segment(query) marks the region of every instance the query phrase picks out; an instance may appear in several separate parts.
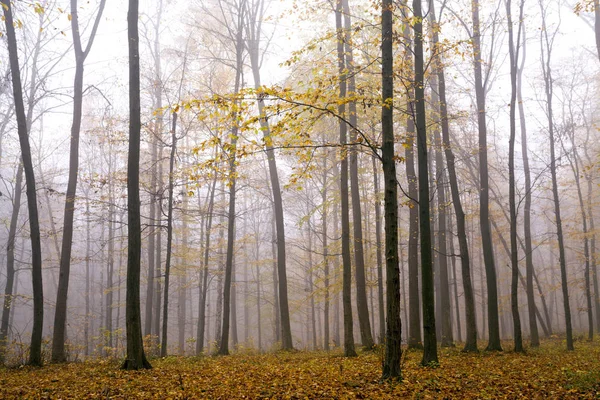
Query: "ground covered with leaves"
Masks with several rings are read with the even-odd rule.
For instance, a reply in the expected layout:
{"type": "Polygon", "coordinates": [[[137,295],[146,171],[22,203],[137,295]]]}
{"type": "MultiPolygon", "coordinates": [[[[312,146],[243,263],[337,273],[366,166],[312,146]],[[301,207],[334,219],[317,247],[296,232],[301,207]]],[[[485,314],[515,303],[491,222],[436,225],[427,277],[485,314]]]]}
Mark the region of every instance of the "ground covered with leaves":
{"type": "Polygon", "coordinates": [[[148,399],[152,398],[165,399],[327,399],[466,398],[600,398],[600,342],[576,342],[576,352],[567,352],[560,340],[544,342],[540,349],[528,349],[524,356],[510,351],[489,353],[467,354],[461,353],[459,348],[441,350],[439,368],[424,368],[420,366],[421,353],[417,351],[406,351],[403,363],[404,379],[397,383],[381,383],[381,352],[364,352],[355,358],[345,358],[336,352],[305,352],[260,354],[241,354],[224,357],[210,357],[194,358],[172,357],[152,360],[153,370],[134,372],[120,371],[118,361],[101,360],[60,365],[50,365],[37,369],[26,367],[0,369],[0,399],[148,399]]]}

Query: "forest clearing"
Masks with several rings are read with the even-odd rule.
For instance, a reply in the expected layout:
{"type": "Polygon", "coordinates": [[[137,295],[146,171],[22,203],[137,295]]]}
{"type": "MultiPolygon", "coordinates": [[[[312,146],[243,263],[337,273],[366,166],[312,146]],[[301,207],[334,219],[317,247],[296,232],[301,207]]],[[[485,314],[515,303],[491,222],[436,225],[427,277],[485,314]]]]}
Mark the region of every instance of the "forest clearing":
{"type": "Polygon", "coordinates": [[[527,353],[499,352],[462,353],[459,347],[440,349],[440,367],[422,367],[420,363],[421,351],[409,350],[403,353],[403,380],[399,383],[381,382],[381,368],[382,356],[378,350],[360,353],[358,357],[345,358],[338,349],[330,352],[280,352],[261,354],[248,350],[230,356],[182,357],[173,356],[152,360],[153,369],[133,372],[118,370],[119,360],[106,359],[36,368],[26,367],[0,370],[0,399],[69,399],[73,398],[130,399],[168,398],[173,399],[391,399],[405,398],[424,399],[434,398],[479,399],[500,398],[546,399],[550,398],[573,399],[597,398],[600,393],[600,342],[577,341],[577,350],[573,352],[564,351],[564,340],[554,338],[542,341],[541,348],[527,349],[527,353]]]}

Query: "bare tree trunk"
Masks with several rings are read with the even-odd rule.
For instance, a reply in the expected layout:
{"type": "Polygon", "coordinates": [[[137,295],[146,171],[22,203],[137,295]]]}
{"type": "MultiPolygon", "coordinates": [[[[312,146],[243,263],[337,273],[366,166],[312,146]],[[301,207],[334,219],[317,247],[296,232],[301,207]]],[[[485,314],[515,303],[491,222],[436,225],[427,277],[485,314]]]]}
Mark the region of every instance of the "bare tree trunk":
{"type": "Polygon", "coordinates": [[[327,179],[328,171],[328,164],[327,164],[329,153],[327,148],[324,149],[323,164],[323,179],[322,183],[323,187],[322,192],[322,234],[323,254],[324,272],[324,287],[325,291],[324,298],[324,338],[323,342],[325,351],[330,351],[330,325],[329,321],[330,309],[330,271],[328,241],[328,223],[327,219],[328,215],[328,183],[327,179]]]}
{"type": "Polygon", "coordinates": [[[167,353],[168,338],[169,294],[170,274],[172,253],[173,231],[173,208],[174,186],[174,168],[177,143],[176,129],[177,125],[177,118],[178,114],[175,111],[172,115],[172,124],[171,133],[172,139],[169,163],[168,192],[167,231],[167,240],[166,255],[164,275],[163,306],[162,332],[161,349],[160,353],[161,357],[166,357],[167,353]]]}
{"type": "Polygon", "coordinates": [[[401,337],[399,264],[398,253],[398,210],[396,166],[394,147],[393,116],[393,98],[394,94],[393,65],[393,0],[382,0],[381,40],[382,64],[382,99],[383,103],[381,120],[382,130],[382,158],[384,177],[384,197],[386,270],[387,280],[386,284],[387,308],[387,320],[385,354],[382,367],[382,379],[389,380],[401,380],[401,337]]]}
{"type": "MultiPolygon", "coordinates": [[[[233,125],[231,129],[231,136],[230,151],[228,155],[229,167],[229,198],[227,247],[223,299],[223,308],[222,329],[218,354],[221,355],[229,355],[229,349],[230,322],[231,308],[231,292],[234,269],[235,222],[236,208],[236,160],[237,142],[239,130],[237,123],[237,113],[238,104],[235,104],[231,112],[232,116],[233,125]]],[[[238,93],[241,87],[241,78],[243,63],[243,34],[244,10],[241,6],[238,10],[236,33],[236,57],[235,78],[234,93],[238,93]]]]}
{"type": "MultiPolygon", "coordinates": [[[[342,239],[343,289],[342,299],[344,322],[344,353],[346,357],[352,357],[357,355],[355,350],[353,334],[353,321],[351,301],[351,265],[350,242],[349,203],[348,176],[348,160],[345,146],[347,141],[347,125],[345,121],[339,120],[340,144],[342,150],[340,181],[341,219],[342,228],[341,241],[342,239]]],[[[345,58],[344,35],[342,22],[343,4],[343,0],[336,0],[335,16],[338,39],[337,49],[339,76],[339,94],[340,99],[345,99],[347,95],[347,63],[345,58]]],[[[345,116],[346,108],[344,103],[340,102],[338,109],[338,115],[345,116]]]]}
{"type": "Polygon", "coordinates": [[[498,293],[496,271],[490,225],[489,206],[489,181],[487,147],[487,132],[485,91],[482,74],[482,56],[479,14],[479,0],[472,0],[473,35],[472,37],[473,49],[476,99],[478,116],[479,140],[480,203],[480,225],[484,262],[486,274],[488,325],[489,336],[486,351],[502,351],[500,340],[498,304],[498,293]]]}
{"type": "Polygon", "coordinates": [[[84,62],[91,48],[104,8],[106,0],[101,0],[99,8],[86,48],[83,50],[79,29],[77,0],[70,0],[71,27],[76,61],[76,68],[74,82],[73,118],[71,130],[71,134],[68,181],[65,202],[63,222],[64,226],[63,232],[56,306],[55,313],[52,352],[52,362],[66,362],[65,346],[67,305],[73,235],[73,224],[79,164],[79,139],[81,127],[82,115],[83,87],[84,62]]]}
{"type": "Polygon", "coordinates": [[[41,350],[42,342],[43,320],[44,311],[43,298],[42,265],[42,257],[35,177],[29,141],[29,131],[24,106],[16,37],[12,12],[12,7],[9,0],[1,0],[4,15],[13,90],[13,97],[17,121],[17,128],[21,151],[22,162],[26,180],[26,191],[28,202],[30,233],[32,257],[31,266],[32,270],[33,308],[33,321],[29,359],[29,365],[40,366],[42,362],[42,354],[41,350]]]}
{"type": "MultiPolygon", "coordinates": [[[[284,220],[283,203],[274,149],[269,124],[264,112],[264,100],[259,97],[258,102],[259,112],[261,117],[259,121],[262,129],[269,169],[270,184],[272,192],[276,231],[277,259],[278,285],[278,292],[281,330],[282,350],[293,350],[293,345],[290,320],[287,284],[285,226],[284,220]]],[[[248,12],[249,43],[248,47],[255,86],[258,90],[261,86],[259,45],[262,32],[262,24],[264,17],[264,0],[258,0],[248,12]]]]}
{"type": "Polygon", "coordinates": [[[520,3],[519,26],[515,44],[511,8],[512,0],[506,0],[506,6],[509,41],[510,71],[511,77],[510,120],[509,155],[509,197],[510,219],[510,238],[511,250],[510,254],[511,264],[511,307],[513,323],[514,352],[524,352],[519,311],[518,294],[519,260],[517,242],[517,212],[515,188],[515,158],[516,116],[517,78],[520,47],[520,42],[522,29],[523,9],[523,0],[520,3]]]}
{"type": "Polygon", "coordinates": [[[157,110],[158,114],[154,125],[154,132],[152,132],[151,155],[150,211],[150,228],[148,238],[148,273],[146,294],[145,315],[145,322],[144,329],[145,335],[158,334],[158,326],[160,323],[160,300],[154,299],[154,295],[160,288],[160,282],[156,279],[160,276],[158,265],[160,265],[160,259],[156,260],[156,242],[157,228],[160,233],[160,209],[157,209],[158,185],[158,147],[159,139],[162,134],[163,117],[162,102],[161,64],[160,49],[160,24],[162,19],[163,1],[159,0],[158,7],[158,12],[155,23],[154,57],[155,77],[153,91],[153,108],[157,110]],[[158,306],[158,313],[153,314],[153,309],[155,306],[155,301],[158,306]],[[154,324],[156,328],[153,333],[153,319],[158,321],[154,324]]]}
{"type": "Polygon", "coordinates": [[[570,304],[569,303],[568,282],[566,266],[566,256],[562,226],[561,212],[557,178],[557,173],[555,149],[555,140],[553,114],[553,80],[551,66],[551,56],[553,48],[553,40],[558,30],[555,30],[552,36],[548,31],[546,25],[546,9],[543,1],[539,0],[539,2],[542,18],[541,41],[542,67],[545,86],[546,104],[546,113],[548,120],[548,128],[550,151],[550,168],[556,225],[556,229],[559,251],[559,259],[565,319],[566,337],[567,350],[574,350],[573,341],[570,304]]]}
{"type": "Polygon", "coordinates": [[[204,346],[205,336],[206,306],[208,287],[209,264],[210,246],[214,205],[214,200],[217,178],[216,170],[210,190],[210,198],[207,211],[207,218],[205,235],[204,252],[202,279],[199,297],[199,311],[197,330],[196,355],[202,354],[204,346]]]}
{"type": "Polygon", "coordinates": [[[90,298],[91,294],[90,289],[91,272],[90,270],[91,264],[90,260],[91,256],[91,227],[90,208],[89,189],[86,195],[86,246],[85,269],[85,310],[84,333],[84,355],[89,357],[90,345],[90,341],[89,336],[90,330],[90,298]]]}
{"type": "MultiPolygon", "coordinates": [[[[353,239],[357,310],[362,344],[364,348],[369,349],[373,348],[374,344],[369,318],[369,313],[367,301],[365,267],[363,243],[362,217],[358,170],[358,154],[356,146],[351,146],[349,152],[350,189],[352,205],[353,239]]],[[[343,0],[344,32],[344,54],[345,58],[348,96],[352,97],[356,95],[356,84],[353,55],[353,47],[351,33],[352,28],[348,0],[343,0]]],[[[358,118],[355,101],[349,101],[348,106],[350,129],[349,144],[357,143],[358,138],[357,132],[358,124],[358,118]]]]}
{"type": "Polygon", "coordinates": [[[139,186],[139,164],[141,124],[139,36],[138,29],[139,7],[138,0],[129,0],[128,21],[129,67],[129,101],[130,113],[128,166],[127,170],[128,182],[128,253],[127,276],[126,315],[127,355],[121,368],[129,370],[148,369],[152,367],[144,354],[141,324],[140,297],[141,233],[139,186]]]}
{"type": "MultiPolygon", "coordinates": [[[[431,50],[432,57],[435,61],[434,68],[434,73],[430,78],[432,90],[431,94],[435,125],[434,124],[433,135],[435,146],[435,190],[437,193],[438,229],[436,233],[439,270],[439,296],[438,300],[441,310],[440,314],[441,320],[441,347],[453,347],[454,345],[452,326],[452,316],[449,280],[447,241],[448,234],[447,223],[445,179],[445,171],[443,149],[444,145],[440,134],[441,116],[439,89],[439,71],[442,67],[441,63],[437,54],[437,49],[433,46],[431,50]]],[[[428,13],[432,25],[436,25],[435,10],[428,13]]],[[[433,7],[433,3],[430,3],[430,7],[433,7]]],[[[433,41],[437,44],[437,39],[433,41]]]]}
{"type": "Polygon", "coordinates": [[[424,343],[424,351],[421,363],[426,367],[438,362],[437,349],[434,298],[433,254],[431,230],[429,195],[429,183],[428,158],[424,87],[424,69],[422,7],[421,0],[413,0],[413,14],[416,21],[414,25],[414,59],[415,81],[415,125],[417,133],[419,197],[419,218],[422,289],[424,343]]]}
{"type": "MultiPolygon", "coordinates": [[[[409,116],[406,121],[405,162],[406,174],[408,185],[409,207],[408,267],[408,307],[409,311],[408,332],[408,348],[423,349],[421,329],[421,308],[419,290],[419,222],[418,199],[419,198],[417,177],[415,169],[415,155],[414,151],[415,137],[415,120],[409,116]]],[[[405,63],[412,63],[412,47],[411,30],[409,24],[405,22],[403,30],[405,53],[405,63]]],[[[414,94],[409,88],[406,94],[408,101],[407,107],[410,114],[414,114],[414,94]]],[[[404,13],[408,14],[408,7],[407,0],[403,4],[404,13]]]]}
{"type": "Polygon", "coordinates": [[[383,265],[381,235],[381,207],[379,199],[380,192],[379,187],[379,180],[377,164],[377,157],[372,157],[374,181],[375,201],[375,217],[376,239],[377,274],[378,282],[379,330],[379,342],[383,343],[385,336],[385,316],[384,312],[385,308],[384,303],[383,265]]]}
{"type": "Polygon", "coordinates": [[[13,206],[9,230],[7,249],[6,274],[6,280],[0,330],[0,365],[4,364],[8,346],[8,339],[9,319],[12,308],[13,296],[13,287],[15,279],[15,258],[14,254],[16,234],[19,214],[21,203],[23,172],[23,164],[19,163],[16,174],[16,180],[14,188],[13,206]]]}
{"type": "Polygon", "coordinates": [[[524,226],[525,256],[526,266],[526,292],[527,296],[530,334],[531,347],[539,347],[540,343],[536,317],[535,313],[536,309],[533,285],[534,266],[533,263],[533,249],[531,235],[531,202],[532,198],[531,193],[532,188],[531,181],[531,175],[529,163],[527,132],[525,116],[522,93],[522,81],[523,73],[526,57],[526,45],[525,30],[523,30],[523,36],[522,45],[523,53],[517,76],[517,99],[520,123],[523,166],[525,178],[525,180],[524,226]]]}

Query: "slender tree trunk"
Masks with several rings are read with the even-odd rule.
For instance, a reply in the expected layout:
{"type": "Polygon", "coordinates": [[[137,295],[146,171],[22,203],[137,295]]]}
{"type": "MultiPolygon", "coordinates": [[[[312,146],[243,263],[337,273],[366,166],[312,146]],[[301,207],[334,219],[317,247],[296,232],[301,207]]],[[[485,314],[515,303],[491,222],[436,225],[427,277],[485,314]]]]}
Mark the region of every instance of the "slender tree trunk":
{"type": "MultiPolygon", "coordinates": [[[[340,188],[342,237],[343,290],[342,299],[344,322],[344,353],[346,357],[356,356],[353,334],[353,321],[351,301],[351,266],[350,243],[349,202],[348,177],[348,162],[347,151],[345,147],[347,140],[347,123],[341,120],[339,122],[340,142],[342,154],[340,169],[340,188]]],[[[345,58],[344,37],[342,20],[343,6],[343,0],[336,0],[336,7],[335,11],[337,35],[338,35],[337,47],[339,78],[339,94],[340,99],[345,99],[347,95],[347,63],[345,58]]],[[[345,116],[346,112],[345,103],[341,102],[337,109],[340,116],[345,116]]]]}
{"type": "Polygon", "coordinates": [[[327,179],[328,171],[328,166],[327,164],[329,153],[327,148],[324,149],[323,164],[323,172],[322,207],[322,235],[323,253],[324,275],[324,288],[325,292],[324,297],[324,338],[323,342],[325,351],[330,351],[330,326],[329,322],[330,306],[330,272],[328,241],[328,224],[327,220],[328,214],[328,183],[327,179]]]}
{"type": "Polygon", "coordinates": [[[526,45],[525,30],[523,30],[522,48],[523,52],[517,75],[517,101],[519,113],[521,136],[523,167],[525,178],[525,183],[524,222],[525,259],[526,265],[526,292],[528,304],[528,309],[530,336],[531,347],[540,347],[539,335],[535,313],[536,309],[533,284],[534,265],[533,264],[533,250],[531,234],[531,204],[532,198],[531,194],[532,188],[529,161],[527,131],[526,124],[522,93],[522,80],[526,56],[526,45]]]}
{"type": "Polygon", "coordinates": [[[484,262],[486,275],[488,327],[489,332],[487,351],[502,351],[500,340],[498,302],[498,293],[496,271],[490,225],[489,204],[489,181],[487,147],[486,97],[482,74],[482,56],[479,14],[479,0],[472,0],[473,35],[472,39],[473,47],[474,66],[476,99],[478,116],[479,140],[480,203],[480,225],[484,262]]]}
{"type": "Polygon", "coordinates": [[[9,319],[13,304],[13,287],[15,279],[15,258],[14,251],[18,220],[21,203],[23,172],[23,164],[19,163],[16,174],[16,180],[14,188],[13,204],[7,247],[6,274],[6,280],[3,305],[0,326],[0,365],[4,364],[8,347],[8,339],[9,319]]]}
{"type": "Polygon", "coordinates": [[[173,208],[174,186],[174,168],[177,143],[176,129],[177,125],[177,112],[172,113],[172,126],[171,131],[172,141],[169,162],[168,193],[167,230],[167,240],[166,255],[164,275],[163,306],[162,332],[161,349],[160,353],[161,357],[166,357],[167,353],[168,337],[168,320],[169,312],[168,308],[169,302],[169,292],[170,276],[172,252],[173,232],[173,208]]]}
{"type": "Polygon", "coordinates": [[[401,380],[401,329],[400,306],[400,286],[398,248],[398,211],[396,167],[394,147],[393,112],[394,81],[393,56],[393,0],[382,0],[381,40],[382,64],[382,99],[383,103],[381,119],[382,131],[382,159],[384,178],[384,199],[386,270],[387,321],[386,334],[385,352],[382,368],[382,379],[389,380],[401,380]]]}
{"type": "MultiPolygon", "coordinates": [[[[373,348],[374,344],[369,318],[369,313],[367,301],[365,269],[363,242],[362,217],[358,169],[358,154],[356,146],[351,146],[349,152],[350,189],[352,205],[353,241],[355,268],[356,298],[362,346],[367,349],[373,348]]],[[[356,82],[354,69],[353,50],[351,32],[352,28],[348,0],[343,0],[344,32],[344,54],[345,58],[348,96],[352,97],[356,95],[356,82]]],[[[349,101],[348,106],[350,129],[349,144],[357,143],[358,138],[357,132],[358,124],[358,118],[355,101],[349,101]]]]}
{"type": "Polygon", "coordinates": [[[91,225],[90,208],[89,189],[86,195],[86,236],[86,246],[85,269],[85,309],[84,332],[84,356],[88,357],[90,349],[90,340],[89,336],[91,328],[90,325],[90,311],[91,313],[90,303],[91,291],[90,293],[91,270],[91,225]]]}
{"type": "MultiPolygon", "coordinates": [[[[223,300],[223,309],[222,328],[218,355],[229,355],[229,349],[230,322],[231,310],[231,292],[234,267],[235,225],[236,205],[236,156],[239,128],[237,124],[237,120],[239,101],[236,100],[236,104],[233,105],[233,111],[231,111],[233,124],[231,131],[231,136],[230,151],[228,155],[229,167],[229,199],[228,222],[228,231],[223,300]]],[[[238,93],[241,87],[241,79],[243,59],[243,53],[242,26],[244,19],[244,11],[240,6],[239,12],[237,16],[238,22],[236,37],[236,61],[234,93],[238,93]]]]}
{"type": "MultiPolygon", "coordinates": [[[[443,149],[443,143],[440,131],[441,119],[439,89],[439,71],[442,67],[435,47],[431,47],[432,57],[435,61],[434,68],[434,73],[430,78],[432,90],[431,95],[435,123],[433,131],[433,137],[435,145],[435,175],[434,179],[437,195],[438,229],[435,235],[437,240],[437,255],[439,267],[439,296],[438,300],[441,311],[439,314],[441,318],[441,347],[453,347],[454,343],[452,327],[452,316],[449,280],[447,240],[448,235],[446,209],[445,171],[443,149]]],[[[436,23],[434,11],[428,13],[431,22],[434,27],[436,23]]],[[[430,7],[433,7],[432,2],[430,7]]]]}
{"type": "MultiPolygon", "coordinates": [[[[408,184],[409,206],[409,227],[408,250],[408,306],[409,310],[408,343],[408,348],[418,349],[422,349],[421,322],[421,309],[419,293],[419,237],[418,182],[415,167],[415,155],[414,151],[415,137],[415,123],[413,118],[409,117],[406,121],[405,165],[408,184]]],[[[409,66],[412,62],[412,47],[411,30],[407,21],[403,27],[404,41],[404,45],[406,54],[404,60],[409,66]]],[[[409,88],[406,93],[408,100],[407,106],[410,114],[414,114],[415,105],[414,98],[414,94],[409,88]]],[[[405,0],[403,6],[408,14],[408,6],[405,0]]]]}
{"type": "Polygon", "coordinates": [[[212,224],[214,205],[214,200],[217,178],[216,171],[210,190],[210,198],[207,213],[207,219],[205,235],[203,267],[201,287],[200,285],[198,324],[197,329],[196,355],[202,354],[204,346],[205,336],[206,306],[208,287],[209,262],[210,248],[210,242],[212,230],[212,224]]]}
{"type": "Polygon", "coordinates": [[[429,195],[429,179],[426,123],[424,85],[424,66],[422,8],[421,0],[413,0],[413,14],[416,21],[413,28],[414,32],[415,110],[415,125],[417,133],[419,200],[419,218],[422,289],[423,315],[424,345],[424,351],[421,363],[425,366],[438,362],[437,350],[434,296],[434,285],[431,229],[429,195]]]}
{"type": "Polygon", "coordinates": [[[383,269],[381,234],[381,207],[379,199],[380,192],[379,187],[379,178],[378,174],[377,161],[376,157],[372,157],[374,181],[375,201],[375,218],[376,240],[377,273],[378,281],[379,328],[379,342],[382,343],[385,337],[385,316],[384,312],[385,308],[384,304],[383,269]]]}
{"type": "Polygon", "coordinates": [[[138,31],[139,7],[138,0],[129,0],[128,21],[129,67],[129,102],[130,112],[128,165],[127,172],[128,180],[127,184],[128,194],[128,253],[127,276],[126,315],[127,355],[121,368],[129,370],[147,369],[151,367],[144,354],[141,324],[140,297],[141,237],[140,205],[139,190],[139,164],[141,123],[140,96],[140,78],[139,35],[138,31]]]}
{"type": "Polygon", "coordinates": [[[559,251],[559,259],[564,310],[565,314],[565,322],[567,350],[574,350],[570,306],[568,288],[568,280],[566,266],[566,254],[565,250],[562,223],[560,201],[558,189],[557,172],[555,148],[555,140],[553,114],[553,79],[551,67],[551,56],[553,48],[553,41],[554,37],[547,31],[546,22],[546,9],[543,2],[539,0],[540,9],[542,14],[542,28],[540,32],[541,39],[540,43],[542,56],[542,68],[545,87],[546,103],[546,113],[548,120],[548,128],[550,151],[550,168],[556,225],[556,229],[559,251]]]}
{"type": "Polygon", "coordinates": [[[516,127],[516,108],[518,64],[520,48],[520,38],[522,27],[523,7],[523,0],[520,2],[519,26],[515,45],[511,8],[512,0],[506,0],[506,6],[509,41],[510,71],[511,79],[510,118],[509,157],[509,197],[510,219],[510,244],[511,249],[510,253],[511,265],[511,305],[513,328],[514,352],[524,352],[519,311],[518,292],[519,262],[517,240],[517,212],[515,188],[515,149],[516,127]]]}
{"type": "Polygon", "coordinates": [[[63,223],[64,225],[60,261],[58,287],[55,313],[52,352],[52,362],[66,362],[65,346],[68,288],[69,282],[73,236],[73,224],[79,164],[79,139],[81,127],[82,115],[84,63],[91,48],[104,8],[106,1],[102,0],[90,36],[87,46],[83,50],[79,29],[77,0],[70,0],[71,27],[76,61],[76,66],[74,82],[73,117],[71,133],[68,180],[64,211],[63,223]]]}
{"type": "Polygon", "coordinates": [[[0,0],[3,9],[8,47],[14,101],[21,155],[26,181],[26,191],[28,202],[31,247],[32,257],[31,265],[32,271],[33,309],[33,320],[29,358],[29,365],[40,366],[42,362],[42,339],[44,307],[43,302],[42,257],[35,177],[29,139],[29,131],[24,106],[16,37],[12,12],[12,7],[9,0],[0,0]]]}

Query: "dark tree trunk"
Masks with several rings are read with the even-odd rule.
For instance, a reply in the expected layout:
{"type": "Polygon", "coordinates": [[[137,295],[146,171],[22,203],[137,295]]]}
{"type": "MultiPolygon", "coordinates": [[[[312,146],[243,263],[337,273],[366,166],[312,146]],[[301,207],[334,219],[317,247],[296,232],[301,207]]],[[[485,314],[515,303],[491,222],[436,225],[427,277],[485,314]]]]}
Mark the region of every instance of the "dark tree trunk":
{"type": "Polygon", "coordinates": [[[29,139],[29,135],[23,97],[19,65],[17,44],[11,5],[9,0],[1,0],[4,15],[13,91],[13,97],[17,122],[17,129],[20,143],[21,155],[26,181],[26,191],[28,202],[29,221],[32,258],[31,262],[32,274],[33,306],[33,323],[31,335],[31,343],[28,364],[39,367],[42,363],[42,339],[44,307],[43,302],[42,257],[35,177],[29,139]]]}
{"type": "MultiPolygon", "coordinates": [[[[361,341],[364,348],[371,349],[374,344],[369,318],[369,312],[367,302],[365,268],[362,225],[362,218],[358,168],[358,154],[356,146],[351,146],[349,152],[349,168],[351,185],[350,189],[352,205],[353,241],[355,268],[356,298],[361,341]]],[[[352,28],[348,0],[343,0],[344,32],[344,50],[347,79],[347,90],[350,97],[356,96],[356,87],[351,32],[352,28]]],[[[350,129],[349,143],[357,143],[357,136],[358,118],[355,101],[349,101],[348,106],[350,129]]]]}
{"type": "Polygon", "coordinates": [[[522,28],[523,6],[523,0],[520,2],[519,26],[515,44],[511,9],[512,0],[506,0],[507,24],[508,24],[511,88],[510,111],[509,165],[509,198],[510,220],[510,239],[511,279],[511,305],[513,328],[514,352],[524,352],[519,311],[518,292],[519,262],[517,240],[517,212],[515,188],[515,151],[517,79],[520,44],[520,37],[522,28]]]}
{"type": "Polygon", "coordinates": [[[398,206],[396,168],[394,145],[393,112],[394,83],[393,76],[393,0],[382,0],[381,40],[382,64],[382,99],[383,103],[381,119],[382,131],[382,159],[384,178],[384,195],[386,274],[387,319],[385,353],[382,368],[382,379],[389,380],[401,380],[401,329],[400,306],[400,286],[398,244],[398,206]]]}
{"type": "Polygon", "coordinates": [[[472,35],[473,49],[475,83],[476,101],[478,117],[479,139],[480,206],[480,226],[484,261],[486,276],[488,325],[488,344],[485,350],[492,351],[501,351],[498,304],[498,293],[495,262],[490,225],[489,204],[489,181],[487,147],[486,97],[482,74],[482,56],[479,14],[479,0],[472,0],[473,36],[472,35]]]}
{"type": "Polygon", "coordinates": [[[140,303],[141,234],[139,182],[140,137],[141,127],[140,88],[139,36],[138,31],[139,7],[138,0],[129,0],[128,21],[129,77],[129,103],[130,111],[129,134],[129,146],[127,176],[128,220],[128,254],[127,277],[126,313],[127,356],[121,368],[129,370],[147,369],[151,367],[144,353],[142,334],[140,303]]]}
{"type": "Polygon", "coordinates": [[[422,7],[421,0],[413,0],[413,13],[416,21],[414,25],[414,38],[415,104],[415,125],[417,133],[419,197],[419,220],[422,287],[424,346],[422,365],[427,366],[438,363],[436,333],[435,309],[434,300],[434,285],[431,229],[429,195],[429,181],[425,102],[424,88],[425,84],[424,73],[422,7]]]}

